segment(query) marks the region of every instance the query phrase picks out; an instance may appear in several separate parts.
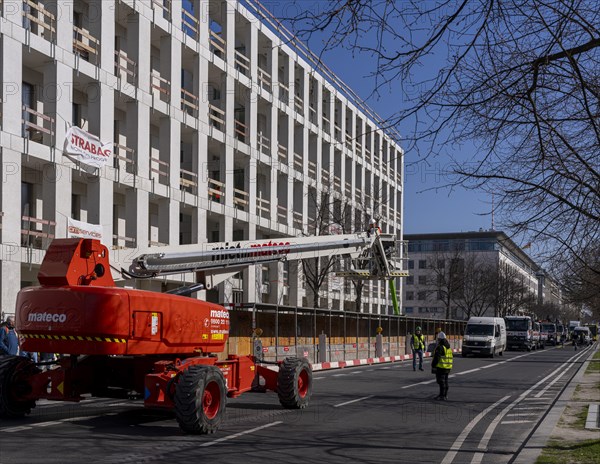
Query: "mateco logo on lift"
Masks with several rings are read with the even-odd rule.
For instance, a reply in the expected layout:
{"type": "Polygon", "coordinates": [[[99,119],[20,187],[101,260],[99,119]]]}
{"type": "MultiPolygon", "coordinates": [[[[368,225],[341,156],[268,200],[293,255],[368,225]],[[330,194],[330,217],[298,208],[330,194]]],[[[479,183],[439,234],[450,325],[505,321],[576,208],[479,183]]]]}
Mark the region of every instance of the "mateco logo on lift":
{"type": "Polygon", "coordinates": [[[210,316],[212,318],[220,318],[227,319],[229,318],[229,314],[227,310],[217,310],[211,309],[210,316]]]}
{"type": "Polygon", "coordinates": [[[67,318],[66,314],[54,314],[44,312],[46,313],[30,313],[27,320],[30,322],[53,322],[64,323],[67,318]]]}

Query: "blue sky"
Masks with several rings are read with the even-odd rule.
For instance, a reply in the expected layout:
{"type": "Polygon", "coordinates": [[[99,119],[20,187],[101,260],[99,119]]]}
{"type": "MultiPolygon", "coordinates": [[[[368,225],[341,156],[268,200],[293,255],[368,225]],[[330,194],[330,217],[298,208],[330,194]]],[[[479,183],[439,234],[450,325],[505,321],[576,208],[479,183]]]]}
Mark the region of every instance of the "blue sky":
{"type": "MultiPolygon", "coordinates": [[[[471,231],[491,228],[491,198],[484,192],[457,188],[450,190],[443,187],[447,184],[446,170],[450,164],[450,159],[442,157],[430,158],[426,161],[420,161],[416,152],[407,151],[405,158],[405,216],[404,233],[471,231]]],[[[401,94],[390,87],[388,93],[381,92],[377,98],[369,98],[374,87],[374,80],[367,75],[374,69],[375,62],[361,53],[354,56],[345,48],[338,51],[325,53],[322,57],[324,63],[360,96],[365,99],[369,106],[384,119],[397,111],[403,105],[401,94]]],[[[276,17],[291,15],[299,9],[293,5],[293,0],[266,1],[262,2],[276,17]]],[[[462,159],[471,158],[474,148],[470,146],[448,148],[459,152],[462,159]]],[[[319,54],[322,41],[320,37],[314,35],[308,45],[315,54],[319,54]]],[[[428,69],[424,67],[423,72],[427,73],[428,69]]]]}

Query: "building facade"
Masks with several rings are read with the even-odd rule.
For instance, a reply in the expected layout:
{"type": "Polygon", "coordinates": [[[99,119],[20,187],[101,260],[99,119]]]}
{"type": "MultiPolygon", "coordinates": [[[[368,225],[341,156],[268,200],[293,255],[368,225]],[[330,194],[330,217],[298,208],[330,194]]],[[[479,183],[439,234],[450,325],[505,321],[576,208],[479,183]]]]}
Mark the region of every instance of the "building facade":
{"type": "MultiPolygon", "coordinates": [[[[402,239],[403,152],[391,135],[383,132],[376,116],[332,74],[314,64],[314,57],[289,37],[275,32],[278,25],[258,3],[214,0],[199,1],[49,0],[31,2],[0,0],[0,81],[3,87],[0,103],[0,152],[3,181],[0,192],[2,250],[0,276],[2,310],[10,313],[19,288],[37,283],[36,273],[52,238],[66,237],[69,218],[102,227],[102,240],[111,250],[113,264],[127,266],[130,259],[143,251],[169,245],[263,239],[313,234],[321,200],[330,202],[340,218],[335,230],[364,230],[371,215],[377,218],[383,231],[402,239]],[[89,168],[62,153],[68,127],[76,126],[114,147],[110,161],[98,169],[89,168]]],[[[264,302],[294,305],[309,304],[300,266],[292,262],[250,268],[214,292],[200,292],[198,297],[220,302],[264,302]]],[[[353,309],[353,285],[330,277],[321,292],[329,309],[353,309]]],[[[386,284],[367,283],[362,310],[386,313],[389,303],[386,284]]],[[[192,276],[154,282],[122,281],[118,284],[161,291],[188,281],[192,276]]]]}
{"type": "Polygon", "coordinates": [[[463,319],[472,316],[490,316],[523,313],[536,304],[551,303],[561,305],[561,296],[558,284],[550,277],[519,247],[502,231],[480,231],[474,232],[422,234],[408,234],[404,236],[408,243],[408,267],[410,275],[405,282],[403,301],[404,314],[409,315],[443,318],[448,314],[453,318],[463,319]]]}

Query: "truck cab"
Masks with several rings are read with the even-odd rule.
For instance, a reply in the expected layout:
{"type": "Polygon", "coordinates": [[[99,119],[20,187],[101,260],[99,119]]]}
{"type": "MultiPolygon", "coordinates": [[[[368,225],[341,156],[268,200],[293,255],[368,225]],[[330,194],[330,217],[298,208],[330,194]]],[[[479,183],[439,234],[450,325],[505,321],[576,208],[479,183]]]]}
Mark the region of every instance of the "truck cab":
{"type": "Polygon", "coordinates": [[[556,324],[547,322],[543,322],[541,325],[541,331],[545,336],[545,344],[553,345],[554,347],[558,343],[557,338],[557,329],[556,324]]]}
{"type": "Polygon", "coordinates": [[[504,318],[507,331],[507,349],[517,349],[515,350],[525,349],[528,351],[535,349],[536,343],[534,342],[533,331],[533,323],[531,318],[527,316],[508,316],[504,318]]]}

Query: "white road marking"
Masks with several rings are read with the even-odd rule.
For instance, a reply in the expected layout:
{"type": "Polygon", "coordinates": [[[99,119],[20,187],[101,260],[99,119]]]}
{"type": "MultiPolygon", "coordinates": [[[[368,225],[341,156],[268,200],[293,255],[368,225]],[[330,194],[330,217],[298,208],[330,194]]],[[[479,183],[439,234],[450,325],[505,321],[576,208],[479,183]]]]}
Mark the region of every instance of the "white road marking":
{"type": "Polygon", "coordinates": [[[407,385],[400,388],[403,389],[410,388],[415,386],[428,384],[436,382],[436,381],[434,378],[433,380],[425,381],[407,385]]]}
{"type": "Polygon", "coordinates": [[[200,447],[206,447],[210,446],[240,437],[241,436],[259,431],[260,430],[268,428],[273,426],[278,425],[283,423],[283,421],[277,421],[271,423],[248,430],[220,438],[216,440],[198,445],[200,447]]]}
{"type": "Polygon", "coordinates": [[[332,406],[336,408],[361,401],[368,399],[373,397],[373,395],[369,395],[369,396],[359,398],[342,403],[334,405],[332,406]]]}
{"type": "Polygon", "coordinates": [[[510,395],[507,395],[496,402],[481,412],[473,419],[469,423],[454,442],[445,456],[441,463],[442,464],[450,464],[454,459],[468,435],[471,431],[484,416],[510,397],[510,395]]]}
{"type": "MultiPolygon", "coordinates": [[[[532,420],[508,420],[506,421],[502,421],[501,424],[518,424],[529,423],[536,422],[532,420]]],[[[485,453],[476,453],[477,455],[481,455],[482,458],[484,454],[485,453]]],[[[473,459],[471,462],[475,462],[473,459]]],[[[476,461],[479,462],[481,462],[481,460],[476,461]]]]}
{"type": "MultiPolygon", "coordinates": [[[[558,372],[566,366],[559,378],[571,367],[571,361],[577,356],[573,356],[559,367],[518,396],[515,400],[503,409],[492,421],[486,430],[478,445],[478,449],[483,451],[487,450],[487,447],[496,428],[501,422],[504,417],[517,405],[526,398],[529,394],[543,383],[554,376],[558,372]]],[[[471,461],[471,464],[481,464],[484,454],[483,452],[476,452],[471,461]]],[[[534,421],[519,420],[517,421],[506,421],[501,423],[525,423],[532,422],[534,421]]]]}

